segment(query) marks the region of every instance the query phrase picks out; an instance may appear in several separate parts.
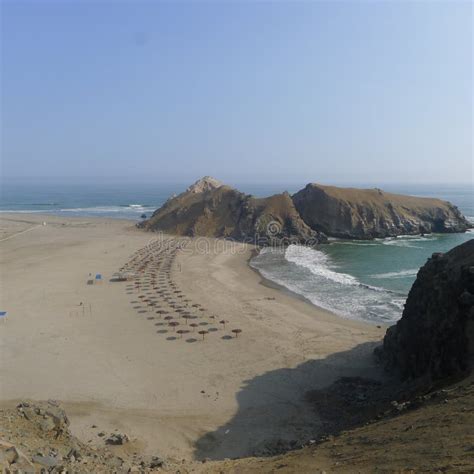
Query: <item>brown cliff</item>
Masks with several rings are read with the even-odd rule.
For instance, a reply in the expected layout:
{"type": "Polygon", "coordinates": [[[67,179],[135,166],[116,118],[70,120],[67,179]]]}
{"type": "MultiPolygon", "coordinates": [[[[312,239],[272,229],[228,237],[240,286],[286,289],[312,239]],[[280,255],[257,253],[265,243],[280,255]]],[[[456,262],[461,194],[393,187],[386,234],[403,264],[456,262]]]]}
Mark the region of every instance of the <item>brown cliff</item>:
{"type": "Polygon", "coordinates": [[[290,243],[301,243],[313,245],[325,240],[325,236],[307,226],[299,215],[289,194],[283,193],[264,198],[258,198],[240,192],[209,177],[204,177],[178,196],[171,198],[146,221],[140,225],[147,230],[157,230],[177,235],[192,236],[220,237],[264,245],[286,245],[290,243]]]}
{"type": "Polygon", "coordinates": [[[296,208],[305,222],[313,229],[333,237],[361,239],[381,238],[406,234],[462,232],[466,231],[470,226],[469,222],[463,217],[457,208],[448,202],[437,199],[410,196],[388,193],[378,189],[341,188],[333,186],[324,186],[317,184],[310,184],[292,196],[296,208]]]}

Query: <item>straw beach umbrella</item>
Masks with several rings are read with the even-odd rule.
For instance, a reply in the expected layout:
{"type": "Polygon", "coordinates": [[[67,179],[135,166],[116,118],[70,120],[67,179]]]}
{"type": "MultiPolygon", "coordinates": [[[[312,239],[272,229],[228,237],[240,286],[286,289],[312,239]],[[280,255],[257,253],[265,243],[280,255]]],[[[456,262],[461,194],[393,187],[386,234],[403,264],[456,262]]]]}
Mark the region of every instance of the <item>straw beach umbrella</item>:
{"type": "Polygon", "coordinates": [[[169,326],[173,327],[174,332],[175,331],[177,326],[178,326],[181,324],[177,321],[170,321],[169,324],[169,326]]]}
{"type": "Polygon", "coordinates": [[[223,329],[225,330],[225,324],[229,321],[222,319],[224,320],[220,320],[219,323],[223,325],[223,329]]]}

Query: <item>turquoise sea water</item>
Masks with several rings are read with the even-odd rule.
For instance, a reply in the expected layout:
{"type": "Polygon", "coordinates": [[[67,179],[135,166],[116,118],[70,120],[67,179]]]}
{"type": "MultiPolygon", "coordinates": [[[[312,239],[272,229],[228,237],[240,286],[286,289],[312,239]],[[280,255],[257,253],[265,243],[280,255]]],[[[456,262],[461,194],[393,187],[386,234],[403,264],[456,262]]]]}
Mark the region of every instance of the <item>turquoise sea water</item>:
{"type": "MultiPolygon", "coordinates": [[[[368,241],[333,241],[316,249],[292,246],[285,250],[265,249],[250,263],[266,277],[304,296],[314,303],[331,310],[345,317],[378,322],[393,322],[399,318],[408,292],[420,267],[433,252],[444,252],[473,237],[473,232],[462,234],[440,234],[368,241]]],[[[4,183],[1,189],[0,212],[48,213],[66,216],[97,216],[140,220],[143,213],[148,216],[172,194],[181,192],[186,188],[186,184],[130,184],[104,185],[4,183]]],[[[457,186],[437,185],[378,185],[388,191],[421,196],[437,197],[448,200],[457,205],[463,214],[474,222],[474,194],[472,185],[457,186]]],[[[286,189],[292,194],[304,185],[285,186],[284,184],[264,185],[256,183],[236,186],[243,191],[260,196],[269,195],[286,189]]]]}
{"type": "MultiPolygon", "coordinates": [[[[434,252],[445,252],[474,237],[474,233],[472,231],[462,234],[435,234],[423,236],[408,236],[370,241],[333,241],[329,244],[320,246],[316,249],[294,246],[284,249],[265,249],[250,263],[267,278],[276,282],[305,297],[317,305],[335,312],[345,317],[374,322],[392,323],[400,318],[407,295],[419,269],[434,252]]],[[[386,191],[422,196],[438,197],[449,200],[459,208],[464,215],[474,222],[474,196],[472,186],[385,186],[386,191]]]]}

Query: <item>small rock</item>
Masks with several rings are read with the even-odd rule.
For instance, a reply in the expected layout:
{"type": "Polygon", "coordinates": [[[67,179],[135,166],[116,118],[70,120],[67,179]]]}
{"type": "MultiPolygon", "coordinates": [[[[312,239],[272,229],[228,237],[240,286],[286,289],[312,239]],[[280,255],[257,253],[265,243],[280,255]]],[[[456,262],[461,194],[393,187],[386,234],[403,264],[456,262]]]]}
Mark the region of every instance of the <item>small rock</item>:
{"type": "Polygon", "coordinates": [[[11,446],[4,449],[0,449],[0,465],[5,464],[3,463],[13,464],[19,458],[18,453],[15,447],[11,446]]]}
{"type": "Polygon", "coordinates": [[[82,456],[80,452],[76,448],[72,448],[67,455],[66,458],[72,462],[73,462],[77,460],[79,460],[78,461],[82,459],[82,456]]]}
{"type": "Polygon", "coordinates": [[[39,421],[39,425],[42,431],[48,432],[53,430],[54,429],[56,425],[53,419],[49,417],[45,417],[39,421]]]}
{"type": "Polygon", "coordinates": [[[162,467],[165,465],[164,460],[157,456],[148,456],[144,457],[141,463],[142,466],[148,468],[152,469],[162,467]]]}
{"type": "Polygon", "coordinates": [[[33,462],[41,465],[48,468],[56,467],[59,463],[58,459],[52,456],[47,456],[35,455],[31,458],[33,462]]]}
{"type": "Polygon", "coordinates": [[[129,437],[125,434],[117,433],[113,433],[115,434],[112,434],[105,440],[106,444],[111,445],[122,445],[129,441],[129,437]]]}
{"type": "Polygon", "coordinates": [[[112,467],[115,469],[121,468],[124,463],[123,459],[122,459],[119,457],[114,457],[108,461],[108,466],[112,467]]]}
{"type": "Polygon", "coordinates": [[[12,444],[5,441],[0,441],[0,466],[5,469],[1,472],[10,473],[35,474],[36,470],[34,466],[24,454],[17,448],[12,444]],[[10,464],[13,464],[14,469],[9,469],[10,464]]]}

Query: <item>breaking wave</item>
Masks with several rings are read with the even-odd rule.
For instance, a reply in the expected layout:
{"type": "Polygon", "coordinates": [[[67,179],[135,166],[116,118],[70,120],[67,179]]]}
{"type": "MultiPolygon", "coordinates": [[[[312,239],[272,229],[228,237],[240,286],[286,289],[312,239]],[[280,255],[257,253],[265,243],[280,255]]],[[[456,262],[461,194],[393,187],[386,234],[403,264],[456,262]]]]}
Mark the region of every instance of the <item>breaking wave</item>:
{"type": "Polygon", "coordinates": [[[256,268],[263,276],[299,295],[303,296],[317,306],[324,308],[349,319],[358,319],[375,322],[393,322],[400,318],[406,295],[391,290],[366,284],[350,274],[337,271],[337,267],[328,254],[320,250],[303,246],[291,245],[286,250],[265,248],[251,262],[252,267],[256,268]]]}
{"type": "Polygon", "coordinates": [[[402,270],[397,272],[392,272],[382,273],[370,275],[372,279],[373,278],[386,279],[396,278],[400,278],[416,276],[418,272],[417,268],[413,269],[402,270]]]}
{"type": "MultiPolygon", "coordinates": [[[[95,206],[85,207],[75,207],[55,208],[51,205],[48,207],[38,204],[36,209],[10,209],[0,210],[0,213],[19,213],[23,214],[34,213],[60,215],[83,216],[91,216],[110,217],[135,219],[139,219],[142,214],[146,213],[150,214],[155,211],[158,206],[152,206],[140,204],[114,205],[95,206]],[[39,206],[44,208],[42,209],[38,209],[39,206]]],[[[31,206],[35,206],[33,203],[31,206]]]]}
{"type": "Polygon", "coordinates": [[[290,245],[285,252],[285,259],[289,262],[299,265],[308,269],[314,274],[341,284],[348,285],[359,285],[358,279],[350,275],[333,271],[329,267],[329,257],[321,251],[315,250],[308,247],[294,245],[290,245]]]}

